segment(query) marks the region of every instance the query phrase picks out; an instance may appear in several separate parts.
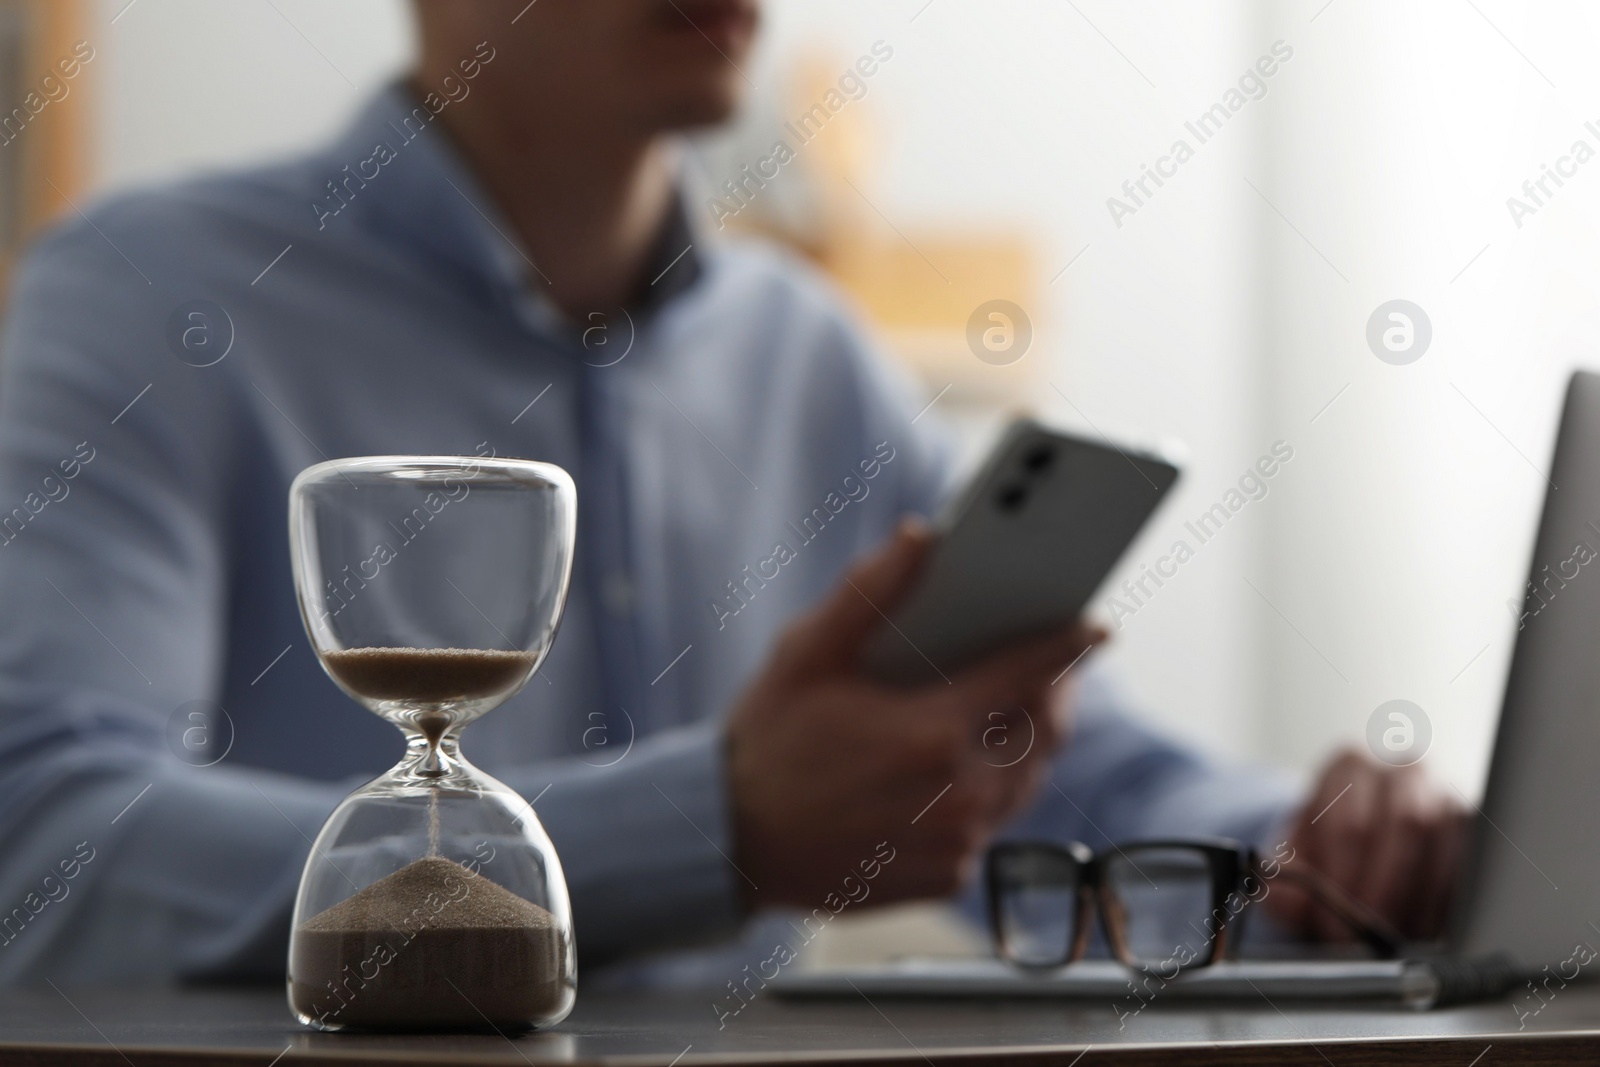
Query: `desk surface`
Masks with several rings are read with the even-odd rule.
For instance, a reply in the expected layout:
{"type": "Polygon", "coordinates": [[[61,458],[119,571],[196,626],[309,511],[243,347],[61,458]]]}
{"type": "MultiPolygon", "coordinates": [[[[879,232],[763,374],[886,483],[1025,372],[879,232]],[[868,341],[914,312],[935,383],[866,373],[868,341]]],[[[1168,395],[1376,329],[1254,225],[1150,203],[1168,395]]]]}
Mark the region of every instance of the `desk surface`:
{"type": "Polygon", "coordinates": [[[1152,1004],[1120,1030],[1117,1017],[1106,1003],[936,1002],[889,999],[785,1002],[764,992],[719,1030],[712,995],[581,996],[574,1015],[554,1031],[510,1039],[495,1035],[357,1036],[306,1032],[293,1023],[279,991],[33,990],[0,996],[0,1065],[80,1064],[95,1067],[163,1067],[386,1063],[505,1064],[598,1064],[649,1067],[755,1064],[852,1064],[984,1067],[1093,1067],[1098,1064],[1290,1064],[1335,1065],[1414,1063],[1490,1067],[1516,1063],[1585,1064],[1600,1062],[1600,986],[1571,986],[1561,991],[1519,1032],[1512,1000],[1426,1013],[1400,1008],[1330,1008],[1152,1004]]]}

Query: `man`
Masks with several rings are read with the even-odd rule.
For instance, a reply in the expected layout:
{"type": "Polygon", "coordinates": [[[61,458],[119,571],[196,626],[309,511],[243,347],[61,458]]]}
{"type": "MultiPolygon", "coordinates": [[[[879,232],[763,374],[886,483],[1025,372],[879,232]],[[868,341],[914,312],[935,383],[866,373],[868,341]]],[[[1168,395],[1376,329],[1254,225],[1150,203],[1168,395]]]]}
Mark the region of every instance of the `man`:
{"type": "MultiPolygon", "coordinates": [[[[947,895],[967,885],[983,847],[1001,831],[1079,838],[1094,844],[1156,833],[1292,838],[1299,854],[1413,933],[1436,929],[1452,860],[1454,813],[1415,775],[1344,758],[1300,804],[1273,778],[1217,769],[1124,719],[1103,681],[1085,677],[1070,739],[1068,694],[1093,630],[1043,636],[929,690],[887,691],[855,673],[855,651],[914,579],[929,536],[901,516],[937,507],[947,465],[829,290],[801,265],[767,248],[710,244],[681,206],[672,134],[723,120],[735,107],[758,13],[752,0],[441,0],[419,5],[422,55],[411,80],[380,95],[337,142],[303,160],[111,200],[39,243],[12,292],[0,405],[0,585],[12,610],[0,630],[0,902],[28,902],[0,935],[0,978],[111,982],[147,977],[282,976],[289,909],[311,836],[349,787],[398,757],[393,729],[346,700],[321,673],[301,633],[284,544],[286,489],[297,470],[330,456],[396,453],[523,455],[559,463],[576,475],[580,499],[578,570],[563,629],[541,677],[467,736],[468,756],[534,801],[565,865],[585,967],[730,937],[753,915],[818,907],[846,872],[890,847],[872,903],[947,895]],[[1033,733],[1026,757],[1001,759],[983,739],[998,721],[1033,733]],[[783,538],[794,555],[775,576],[754,570],[783,538]]],[[[1330,933],[1303,901],[1279,915],[1301,933],[1330,933]]]]}

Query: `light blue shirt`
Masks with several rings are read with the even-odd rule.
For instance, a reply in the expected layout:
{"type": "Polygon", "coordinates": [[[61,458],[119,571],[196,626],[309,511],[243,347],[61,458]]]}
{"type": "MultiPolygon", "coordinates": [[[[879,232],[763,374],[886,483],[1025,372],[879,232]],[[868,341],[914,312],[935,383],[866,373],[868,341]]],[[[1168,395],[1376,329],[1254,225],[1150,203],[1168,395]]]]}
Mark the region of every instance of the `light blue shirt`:
{"type": "MultiPolygon", "coordinates": [[[[493,452],[560,463],[580,486],[577,577],[554,651],[527,689],[465,732],[463,752],[532,800],[565,865],[584,967],[735,938],[743,924],[722,767],[722,719],[785,623],[831,588],[850,559],[880,543],[902,512],[934,510],[945,488],[945,452],[826,285],[799,261],[753,243],[710,246],[680,218],[664,236],[644,300],[567,325],[540,293],[545,284],[447,138],[401,90],[388,90],[327,149],[283,165],[115,197],[51,233],[31,252],[11,294],[0,389],[0,944],[0,980],[111,981],[153,977],[282,976],[291,904],[310,840],[343,794],[400,758],[399,733],[343,696],[315,663],[297,614],[286,542],[286,491],[298,470],[332,456],[493,452]],[[200,768],[184,743],[195,701],[219,703],[232,727],[227,756],[200,768]]],[[[1260,840],[1284,815],[1288,794],[1278,780],[1220,769],[1134,724],[1092,675],[1054,784],[1014,833],[1086,840],[1200,832],[1260,840]]]]}

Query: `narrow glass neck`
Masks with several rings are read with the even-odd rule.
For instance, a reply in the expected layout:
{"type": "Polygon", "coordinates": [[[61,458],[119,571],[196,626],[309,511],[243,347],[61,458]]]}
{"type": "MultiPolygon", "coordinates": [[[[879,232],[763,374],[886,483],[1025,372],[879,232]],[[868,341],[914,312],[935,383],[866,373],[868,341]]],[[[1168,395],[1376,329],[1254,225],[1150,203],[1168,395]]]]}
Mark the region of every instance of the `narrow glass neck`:
{"type": "Polygon", "coordinates": [[[402,727],[407,743],[406,756],[394,770],[395,777],[409,780],[438,782],[442,779],[457,779],[466,777],[471,767],[459,751],[460,727],[445,731],[434,744],[420,731],[402,727]]]}

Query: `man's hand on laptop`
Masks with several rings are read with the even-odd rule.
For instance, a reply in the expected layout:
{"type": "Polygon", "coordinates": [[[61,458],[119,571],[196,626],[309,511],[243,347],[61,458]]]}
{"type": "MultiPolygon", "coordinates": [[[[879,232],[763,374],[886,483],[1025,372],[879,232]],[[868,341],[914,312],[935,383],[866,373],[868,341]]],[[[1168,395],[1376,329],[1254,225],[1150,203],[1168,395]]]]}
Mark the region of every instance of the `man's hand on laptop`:
{"type": "Polygon", "coordinates": [[[865,640],[913,584],[931,541],[924,526],[905,523],[885,547],[858,564],[818,607],[792,624],[732,712],[728,730],[729,776],[737,865],[754,886],[746,886],[750,906],[822,907],[848,874],[871,870],[874,903],[949,895],[970,877],[995,831],[1033,801],[1069,728],[1072,677],[1051,683],[1106,632],[1085,625],[1016,646],[944,681],[909,690],[883,686],[861,675],[856,662],[865,640]],[[986,732],[1013,721],[1005,748],[986,732]]]}
{"type": "MultiPolygon", "coordinates": [[[[1460,801],[1427,779],[1419,766],[1389,767],[1352,748],[1340,753],[1328,764],[1295,822],[1290,841],[1296,863],[1304,863],[1326,875],[1412,940],[1429,941],[1442,935],[1466,837],[1468,811],[1460,801]]],[[[1294,933],[1314,940],[1349,941],[1354,937],[1345,925],[1295,887],[1286,883],[1274,887],[1266,899],[1269,911],[1294,933]]]]}

